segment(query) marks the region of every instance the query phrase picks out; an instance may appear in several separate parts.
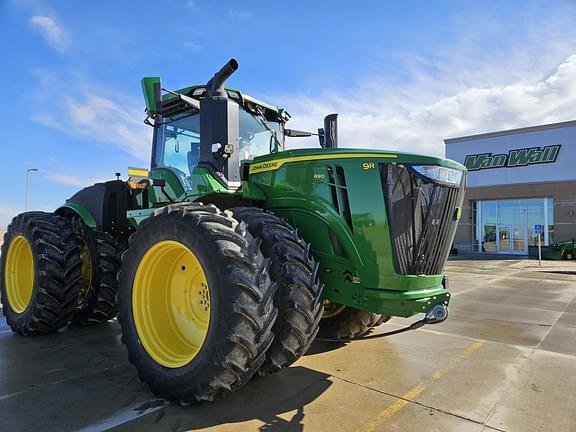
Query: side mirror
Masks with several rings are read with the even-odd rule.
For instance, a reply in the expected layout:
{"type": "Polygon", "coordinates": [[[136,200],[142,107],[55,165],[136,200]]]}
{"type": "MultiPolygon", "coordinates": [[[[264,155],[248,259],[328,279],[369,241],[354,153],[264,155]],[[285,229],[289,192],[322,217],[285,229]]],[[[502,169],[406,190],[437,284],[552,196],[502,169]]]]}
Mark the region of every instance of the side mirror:
{"type": "Polygon", "coordinates": [[[146,77],[141,80],[143,94],[145,99],[147,112],[151,115],[159,112],[161,108],[161,82],[159,77],[146,77]]]}
{"type": "Polygon", "coordinates": [[[334,113],[327,115],[324,119],[324,143],[323,147],[328,148],[338,148],[337,124],[337,120],[338,114],[334,113]]]}
{"type": "Polygon", "coordinates": [[[337,125],[337,118],[338,114],[334,113],[325,116],[324,121],[324,128],[318,128],[318,134],[321,148],[338,148],[337,125]]]}

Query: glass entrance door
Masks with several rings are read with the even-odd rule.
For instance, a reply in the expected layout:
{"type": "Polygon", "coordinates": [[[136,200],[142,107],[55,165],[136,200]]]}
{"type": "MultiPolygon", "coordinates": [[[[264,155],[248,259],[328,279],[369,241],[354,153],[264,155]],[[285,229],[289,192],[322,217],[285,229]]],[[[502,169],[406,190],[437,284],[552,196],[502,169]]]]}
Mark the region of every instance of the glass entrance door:
{"type": "Polygon", "coordinates": [[[525,226],[513,226],[511,230],[512,250],[512,254],[527,254],[527,234],[525,226]]]}
{"type": "Polygon", "coordinates": [[[512,199],[480,201],[476,202],[475,250],[487,253],[494,253],[528,255],[528,250],[532,247],[537,247],[539,236],[536,232],[536,226],[544,226],[543,247],[551,244],[554,240],[554,216],[553,211],[554,203],[552,198],[531,198],[529,199],[512,199]]]}
{"type": "Polygon", "coordinates": [[[497,249],[498,253],[503,253],[508,254],[512,253],[511,242],[511,230],[509,226],[500,226],[500,224],[497,228],[498,233],[497,238],[497,249]]]}
{"type": "Polygon", "coordinates": [[[497,249],[498,253],[509,254],[527,254],[527,250],[526,227],[522,226],[513,226],[499,225],[497,228],[497,249]]]}

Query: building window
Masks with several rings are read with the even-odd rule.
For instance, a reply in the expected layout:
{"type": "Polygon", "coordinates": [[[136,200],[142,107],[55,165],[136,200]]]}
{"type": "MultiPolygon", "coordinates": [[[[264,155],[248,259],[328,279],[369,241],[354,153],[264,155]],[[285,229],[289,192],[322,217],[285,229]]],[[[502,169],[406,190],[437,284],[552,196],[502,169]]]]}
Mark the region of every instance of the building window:
{"type": "MultiPolygon", "coordinates": [[[[538,246],[539,235],[536,232],[536,225],[540,225],[544,226],[545,224],[544,213],[545,215],[545,200],[541,199],[526,199],[527,205],[527,218],[528,238],[528,242],[529,246],[538,246]]],[[[540,233],[540,238],[542,235],[540,233]]]]}
{"type": "Polygon", "coordinates": [[[530,199],[491,200],[476,202],[474,250],[490,253],[515,254],[527,254],[529,246],[537,246],[541,235],[542,245],[547,245],[553,241],[554,235],[553,210],[553,198],[532,198],[530,199]],[[538,234],[542,228],[544,233],[538,234]]]}
{"type": "Polygon", "coordinates": [[[480,252],[478,244],[480,244],[479,239],[479,232],[477,224],[478,216],[478,201],[471,201],[472,215],[472,222],[473,220],[472,229],[472,235],[473,241],[472,252],[480,252]]]}
{"type": "Polygon", "coordinates": [[[546,218],[547,226],[548,240],[546,244],[550,244],[554,243],[555,239],[554,230],[554,220],[553,199],[549,197],[546,201],[546,218]]]}

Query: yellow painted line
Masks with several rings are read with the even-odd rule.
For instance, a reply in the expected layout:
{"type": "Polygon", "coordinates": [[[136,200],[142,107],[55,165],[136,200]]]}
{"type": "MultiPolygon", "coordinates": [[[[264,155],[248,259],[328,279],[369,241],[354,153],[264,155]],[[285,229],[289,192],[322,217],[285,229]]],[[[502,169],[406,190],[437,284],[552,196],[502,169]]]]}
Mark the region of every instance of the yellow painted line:
{"type": "Polygon", "coordinates": [[[137,168],[129,167],[128,170],[128,174],[129,176],[140,177],[148,177],[149,171],[146,169],[141,168],[137,168]]]}
{"type": "Polygon", "coordinates": [[[403,395],[395,402],[388,406],[365,423],[357,432],[373,432],[377,430],[390,418],[400,411],[422,393],[432,383],[439,380],[450,370],[466,359],[477,350],[483,346],[484,342],[479,341],[471,344],[465,349],[459,353],[448,368],[439,369],[435,371],[429,379],[418,384],[403,395]]]}
{"type": "Polygon", "coordinates": [[[362,153],[355,154],[354,152],[350,154],[338,154],[316,155],[294,157],[263,162],[250,165],[249,174],[253,174],[263,172],[275,170],[279,169],[283,164],[294,162],[301,162],[321,160],[348,159],[355,159],[359,158],[366,159],[378,159],[382,158],[389,159],[393,159],[398,157],[398,155],[392,154],[362,153]]]}
{"type": "Polygon", "coordinates": [[[470,345],[470,346],[460,353],[458,357],[461,359],[465,359],[468,357],[477,350],[483,346],[484,342],[479,341],[470,345]]]}

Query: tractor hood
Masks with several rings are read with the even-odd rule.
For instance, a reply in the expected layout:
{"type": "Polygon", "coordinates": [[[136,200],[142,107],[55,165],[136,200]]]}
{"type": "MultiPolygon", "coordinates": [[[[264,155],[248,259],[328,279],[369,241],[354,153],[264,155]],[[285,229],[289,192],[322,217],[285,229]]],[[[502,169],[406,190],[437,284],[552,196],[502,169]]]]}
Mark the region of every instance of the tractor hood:
{"type": "Polygon", "coordinates": [[[393,162],[401,164],[414,165],[437,165],[462,171],[466,171],[466,167],[452,160],[431,156],[420,155],[402,152],[370,149],[352,149],[341,148],[337,149],[305,149],[291,150],[270,154],[255,158],[251,164],[249,170],[250,174],[256,174],[262,172],[278,170],[286,164],[301,162],[324,161],[334,161],[340,159],[359,159],[366,169],[370,169],[370,163],[387,162],[393,162]]]}
{"type": "Polygon", "coordinates": [[[312,253],[319,263],[328,298],[334,302],[381,312],[393,309],[394,315],[409,316],[435,304],[448,304],[443,283],[442,269],[448,255],[455,233],[456,225],[461,216],[466,180],[466,167],[456,162],[438,157],[383,150],[338,148],[334,149],[302,149],[285,151],[256,158],[249,165],[248,185],[262,191],[264,207],[299,229],[305,240],[312,244],[312,253]],[[414,299],[406,297],[405,290],[414,290],[414,299]],[[419,304],[416,300],[424,297],[426,304],[419,304]]]}

